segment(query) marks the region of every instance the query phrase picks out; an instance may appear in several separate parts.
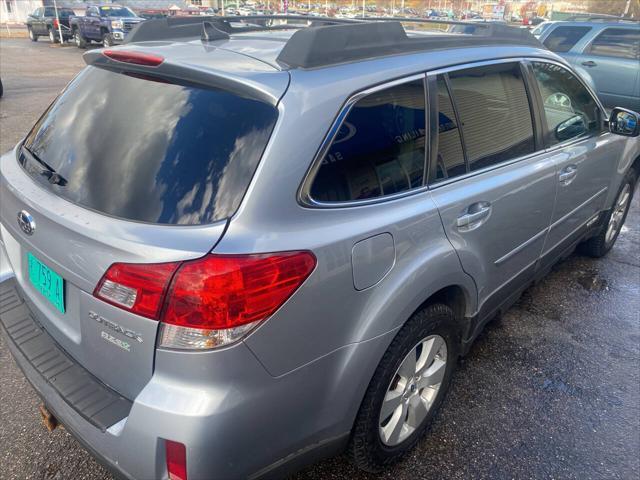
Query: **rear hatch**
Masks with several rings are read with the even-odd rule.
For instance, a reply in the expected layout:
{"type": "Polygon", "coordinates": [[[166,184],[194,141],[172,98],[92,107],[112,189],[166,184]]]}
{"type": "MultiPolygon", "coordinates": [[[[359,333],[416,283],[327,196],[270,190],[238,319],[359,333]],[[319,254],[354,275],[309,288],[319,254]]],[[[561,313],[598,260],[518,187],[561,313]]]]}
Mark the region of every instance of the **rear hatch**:
{"type": "Polygon", "coordinates": [[[9,261],[36,317],[49,334],[86,369],[124,396],[133,399],[150,379],[153,369],[158,322],[123,310],[94,297],[92,293],[109,267],[115,262],[154,263],[190,259],[205,256],[222,236],[228,218],[235,212],[248,186],[277,119],[277,109],[273,105],[222,89],[177,83],[165,79],[89,66],[72,82],[38,122],[22,144],[0,161],[0,231],[9,261]]]}

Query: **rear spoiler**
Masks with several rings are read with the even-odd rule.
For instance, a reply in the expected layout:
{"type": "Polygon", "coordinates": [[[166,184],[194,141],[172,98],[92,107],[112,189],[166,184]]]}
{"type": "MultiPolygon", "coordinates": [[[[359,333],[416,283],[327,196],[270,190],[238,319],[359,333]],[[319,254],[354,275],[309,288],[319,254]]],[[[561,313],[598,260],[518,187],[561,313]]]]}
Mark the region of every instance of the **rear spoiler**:
{"type": "MultiPolygon", "coordinates": [[[[204,88],[214,88],[228,91],[242,97],[257,100],[275,107],[284,92],[269,87],[267,82],[261,82],[259,78],[276,75],[289,75],[285,72],[277,71],[270,73],[257,73],[250,77],[237,76],[224,71],[190,65],[184,65],[166,58],[157,66],[142,65],[114,60],[105,55],[102,49],[87,51],[83,56],[84,61],[88,65],[120,73],[136,74],[141,77],[155,78],[173,83],[189,86],[204,88]]],[[[128,48],[117,48],[114,52],[128,52],[148,55],[153,53],[152,49],[137,45],[129,45],[128,48]]]]}

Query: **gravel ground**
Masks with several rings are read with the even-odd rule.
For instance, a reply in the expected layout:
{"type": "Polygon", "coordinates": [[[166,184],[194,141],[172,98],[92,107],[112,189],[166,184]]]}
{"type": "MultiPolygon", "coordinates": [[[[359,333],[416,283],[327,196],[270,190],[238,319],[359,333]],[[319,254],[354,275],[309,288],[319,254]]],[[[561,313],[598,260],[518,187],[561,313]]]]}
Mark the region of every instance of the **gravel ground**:
{"type": "MultiPolygon", "coordinates": [[[[480,478],[629,479],[640,477],[640,202],[637,194],[630,215],[613,251],[605,259],[595,260],[574,255],[559,265],[542,282],[526,291],[518,303],[503,317],[489,324],[457,371],[449,395],[427,438],[401,463],[376,478],[354,470],[344,456],[327,460],[296,475],[294,479],[459,479],[480,478]]],[[[41,424],[37,408],[40,402],[0,341],[0,462],[3,479],[70,479],[105,480],[112,478],[62,429],[49,434],[41,424]]],[[[84,63],[77,48],[50,47],[44,40],[35,45],[27,40],[1,40],[0,45],[0,72],[5,88],[5,97],[0,102],[0,149],[5,152],[23,136],[44,109],[84,63]]]]}

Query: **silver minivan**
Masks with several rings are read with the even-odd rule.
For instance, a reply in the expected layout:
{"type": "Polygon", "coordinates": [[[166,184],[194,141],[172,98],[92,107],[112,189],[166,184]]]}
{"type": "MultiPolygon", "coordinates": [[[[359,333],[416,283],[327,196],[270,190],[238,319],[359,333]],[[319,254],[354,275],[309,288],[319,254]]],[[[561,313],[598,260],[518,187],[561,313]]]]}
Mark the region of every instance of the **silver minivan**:
{"type": "Polygon", "coordinates": [[[348,448],[357,467],[374,472],[396,461],[419,441],[443,400],[457,362],[492,317],[510,307],[524,289],[578,246],[589,255],[604,256],[612,247],[623,225],[640,170],[639,117],[635,112],[615,108],[609,118],[594,93],[562,58],[548,51],[527,31],[489,22],[469,33],[407,31],[397,22],[307,19],[193,17],[153,20],[140,24],[123,47],[86,52],[87,67],[71,82],[18,146],[0,159],[0,279],[0,325],[15,360],[43,400],[49,418],[58,421],[111,470],[126,478],[194,479],[280,477],[308,463],[348,448]]]}

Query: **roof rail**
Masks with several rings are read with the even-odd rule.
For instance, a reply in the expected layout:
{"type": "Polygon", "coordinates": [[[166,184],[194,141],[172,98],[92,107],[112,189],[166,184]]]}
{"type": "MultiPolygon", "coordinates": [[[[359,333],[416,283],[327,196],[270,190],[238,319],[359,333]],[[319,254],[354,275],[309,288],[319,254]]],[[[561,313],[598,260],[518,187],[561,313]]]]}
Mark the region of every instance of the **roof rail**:
{"type": "Polygon", "coordinates": [[[486,46],[510,44],[545,48],[528,30],[497,23],[434,22],[409,19],[395,21],[370,21],[347,25],[335,25],[297,30],[285,45],[278,56],[278,62],[291,68],[315,68],[347,62],[415,52],[477,46],[486,46]],[[400,21],[415,23],[443,23],[454,26],[447,31],[432,31],[424,34],[408,35],[400,21]]]}
{"type": "Polygon", "coordinates": [[[286,43],[277,58],[279,64],[289,68],[314,68],[354,61],[413,52],[453,48],[510,44],[543,48],[541,43],[526,29],[493,22],[468,22],[406,18],[393,18],[367,17],[360,19],[341,19],[325,17],[310,17],[298,15],[261,15],[257,16],[235,16],[229,17],[207,16],[178,17],[148,20],[139,24],[127,36],[124,43],[201,37],[202,41],[213,41],[227,39],[234,34],[256,31],[291,29],[297,30],[286,43]],[[419,29],[407,31],[401,23],[424,24],[423,32],[419,29]],[[443,24],[444,30],[433,26],[443,24]]]}
{"type": "Polygon", "coordinates": [[[640,24],[640,22],[631,18],[625,17],[603,16],[584,16],[576,15],[578,16],[567,17],[561,21],[568,22],[591,22],[596,23],[601,22],[605,23],[609,22],[614,23],[627,23],[640,24]]]}

